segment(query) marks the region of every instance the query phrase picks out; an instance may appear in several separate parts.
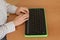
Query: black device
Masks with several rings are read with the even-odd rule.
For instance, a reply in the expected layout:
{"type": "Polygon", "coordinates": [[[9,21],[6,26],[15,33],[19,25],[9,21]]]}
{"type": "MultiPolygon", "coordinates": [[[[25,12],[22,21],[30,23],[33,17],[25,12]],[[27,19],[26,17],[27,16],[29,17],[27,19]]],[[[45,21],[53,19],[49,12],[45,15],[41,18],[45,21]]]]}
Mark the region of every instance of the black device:
{"type": "Polygon", "coordinates": [[[48,36],[47,31],[46,18],[46,17],[45,13],[44,8],[30,8],[29,11],[30,12],[29,15],[29,19],[30,20],[26,21],[25,26],[25,37],[47,37],[48,36]]]}

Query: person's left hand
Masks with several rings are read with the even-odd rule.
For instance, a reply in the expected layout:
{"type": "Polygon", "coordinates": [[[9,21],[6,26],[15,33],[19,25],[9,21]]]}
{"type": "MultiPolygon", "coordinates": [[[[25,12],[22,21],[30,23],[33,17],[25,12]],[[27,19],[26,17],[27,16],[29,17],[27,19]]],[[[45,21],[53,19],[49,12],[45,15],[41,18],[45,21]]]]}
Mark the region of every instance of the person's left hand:
{"type": "Polygon", "coordinates": [[[28,8],[24,7],[19,7],[18,9],[17,7],[16,13],[17,15],[29,13],[29,12],[28,8]]]}

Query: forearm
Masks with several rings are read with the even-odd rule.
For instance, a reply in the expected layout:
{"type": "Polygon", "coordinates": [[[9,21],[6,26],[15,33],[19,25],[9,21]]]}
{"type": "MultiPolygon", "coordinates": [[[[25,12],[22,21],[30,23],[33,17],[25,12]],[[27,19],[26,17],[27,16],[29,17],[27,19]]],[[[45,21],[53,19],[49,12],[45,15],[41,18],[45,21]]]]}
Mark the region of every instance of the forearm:
{"type": "Polygon", "coordinates": [[[2,39],[7,33],[7,28],[3,25],[4,26],[0,26],[0,39],[2,39]]]}
{"type": "Polygon", "coordinates": [[[0,26],[0,39],[1,39],[8,33],[15,31],[15,24],[14,26],[13,22],[10,22],[6,24],[0,26]]]}
{"type": "Polygon", "coordinates": [[[16,11],[18,7],[10,4],[8,3],[6,3],[7,7],[7,11],[8,13],[12,13],[12,14],[16,13],[16,11]]]}

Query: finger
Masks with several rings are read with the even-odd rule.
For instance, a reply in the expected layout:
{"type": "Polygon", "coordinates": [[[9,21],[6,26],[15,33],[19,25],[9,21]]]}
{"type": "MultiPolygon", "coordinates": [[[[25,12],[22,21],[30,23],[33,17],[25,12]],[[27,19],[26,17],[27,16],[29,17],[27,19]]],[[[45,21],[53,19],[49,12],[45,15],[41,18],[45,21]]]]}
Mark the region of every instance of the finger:
{"type": "Polygon", "coordinates": [[[25,21],[26,21],[30,19],[25,19],[25,21]]]}
{"type": "Polygon", "coordinates": [[[18,19],[22,17],[23,15],[22,14],[16,17],[18,19]]]}
{"type": "Polygon", "coordinates": [[[28,13],[29,13],[29,12],[28,8],[23,8],[24,11],[28,13]]]}
{"type": "Polygon", "coordinates": [[[24,15],[23,16],[24,19],[29,17],[29,14],[26,14],[24,15]]]}
{"type": "Polygon", "coordinates": [[[24,14],[27,13],[26,11],[22,10],[19,12],[24,14]]]}
{"type": "Polygon", "coordinates": [[[28,20],[29,19],[25,19],[24,22],[28,20]]]}
{"type": "Polygon", "coordinates": [[[20,15],[17,17],[15,18],[24,20],[29,17],[29,15],[27,14],[23,14],[25,15],[20,15]]]}
{"type": "Polygon", "coordinates": [[[29,20],[29,18],[25,18],[24,20],[29,20]]]}
{"type": "Polygon", "coordinates": [[[21,17],[20,19],[24,20],[28,18],[29,17],[21,17]]]}
{"type": "Polygon", "coordinates": [[[24,9],[25,12],[28,13],[29,13],[29,10],[28,9],[24,9]]]}

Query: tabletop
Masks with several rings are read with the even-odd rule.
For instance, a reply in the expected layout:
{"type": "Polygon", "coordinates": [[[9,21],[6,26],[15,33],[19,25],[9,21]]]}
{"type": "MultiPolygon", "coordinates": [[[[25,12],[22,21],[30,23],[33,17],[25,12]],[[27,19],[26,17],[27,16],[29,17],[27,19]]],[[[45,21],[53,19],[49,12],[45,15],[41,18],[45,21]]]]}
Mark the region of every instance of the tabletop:
{"type": "MultiPolygon", "coordinates": [[[[12,0],[8,0],[10,1],[6,0],[10,3],[13,4],[19,7],[24,6],[22,7],[33,8],[45,8],[46,16],[47,23],[48,31],[48,37],[46,38],[25,38],[24,34],[25,36],[24,32],[25,34],[25,23],[21,25],[20,24],[17,28],[16,26],[16,31],[11,33],[7,34],[7,40],[60,40],[60,0],[14,0],[16,1],[12,0]]],[[[16,16],[17,15],[11,15],[8,17],[8,21],[9,21],[13,20],[16,16]]]]}

